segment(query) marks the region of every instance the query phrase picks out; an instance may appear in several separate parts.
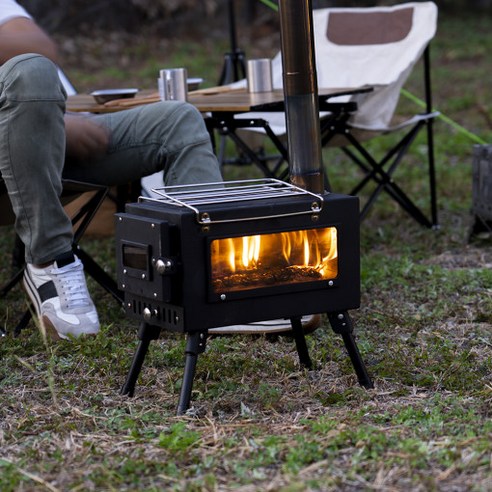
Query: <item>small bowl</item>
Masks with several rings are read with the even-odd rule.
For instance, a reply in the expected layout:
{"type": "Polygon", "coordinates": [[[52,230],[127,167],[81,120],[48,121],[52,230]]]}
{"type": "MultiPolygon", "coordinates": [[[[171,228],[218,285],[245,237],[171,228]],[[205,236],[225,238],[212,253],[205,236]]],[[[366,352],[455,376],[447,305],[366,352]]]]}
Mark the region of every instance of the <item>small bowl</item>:
{"type": "Polygon", "coordinates": [[[201,83],[203,83],[203,79],[201,78],[189,78],[188,77],[187,82],[188,91],[193,91],[198,90],[201,83]]]}
{"type": "Polygon", "coordinates": [[[90,93],[90,95],[94,97],[95,101],[99,104],[103,104],[109,101],[117,99],[132,98],[140,91],[136,88],[123,88],[121,89],[113,89],[97,90],[90,93]]]}

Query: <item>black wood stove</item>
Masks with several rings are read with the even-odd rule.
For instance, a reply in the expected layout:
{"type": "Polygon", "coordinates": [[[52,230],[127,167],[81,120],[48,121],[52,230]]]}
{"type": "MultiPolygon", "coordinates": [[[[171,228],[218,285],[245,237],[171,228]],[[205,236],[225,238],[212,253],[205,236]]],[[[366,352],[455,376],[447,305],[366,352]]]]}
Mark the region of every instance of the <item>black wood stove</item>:
{"type": "Polygon", "coordinates": [[[141,322],[139,334],[140,342],[121,393],[132,395],[151,340],[157,339],[162,329],[186,334],[185,367],[177,413],[184,413],[189,407],[197,358],[205,349],[209,329],[219,327],[280,318],[290,319],[292,331],[301,365],[311,367],[301,317],[306,314],[327,313],[332,329],[341,335],[361,385],[369,389],[372,385],[353,336],[353,326],[347,310],[358,308],[360,302],[359,243],[359,207],[357,198],[324,191],[328,184],[324,177],[321,151],[311,5],[310,0],[280,0],[279,4],[290,171],[290,184],[271,179],[241,181],[155,189],[154,196],[126,206],[126,212],[117,215],[116,228],[118,283],[125,296],[125,313],[141,322]]]}
{"type": "Polygon", "coordinates": [[[327,313],[334,331],[342,334],[361,384],[367,387],[371,385],[352,335],[352,324],[347,311],[360,305],[358,198],[330,193],[318,195],[281,181],[267,179],[231,182],[190,187],[171,187],[155,190],[156,198],[142,198],[140,202],[128,205],[125,213],[117,214],[116,238],[117,244],[118,285],[125,294],[125,309],[128,316],[141,321],[140,342],[123,393],[132,394],[150,341],[158,337],[161,329],[187,334],[186,361],[183,386],[178,410],[181,414],[189,405],[197,355],[205,349],[208,329],[224,326],[278,318],[290,318],[301,364],[309,368],[311,364],[300,319],[306,313],[327,313]]]}

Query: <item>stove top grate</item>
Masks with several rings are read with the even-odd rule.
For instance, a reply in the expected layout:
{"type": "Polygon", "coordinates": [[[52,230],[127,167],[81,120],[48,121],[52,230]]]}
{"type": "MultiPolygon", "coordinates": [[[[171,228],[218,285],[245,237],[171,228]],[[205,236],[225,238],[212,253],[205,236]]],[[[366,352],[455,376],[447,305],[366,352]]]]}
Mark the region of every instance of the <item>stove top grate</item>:
{"type": "Polygon", "coordinates": [[[254,219],[268,219],[276,217],[317,213],[321,212],[323,205],[323,197],[319,195],[296,186],[273,178],[266,178],[262,179],[240,180],[233,181],[187,185],[170,186],[152,189],[153,197],[139,197],[139,202],[155,202],[160,204],[187,208],[194,212],[198,223],[203,224],[249,220],[254,219]],[[307,207],[297,211],[278,214],[220,220],[213,220],[207,207],[218,204],[248,202],[267,199],[291,199],[299,196],[311,198],[307,207]]]}

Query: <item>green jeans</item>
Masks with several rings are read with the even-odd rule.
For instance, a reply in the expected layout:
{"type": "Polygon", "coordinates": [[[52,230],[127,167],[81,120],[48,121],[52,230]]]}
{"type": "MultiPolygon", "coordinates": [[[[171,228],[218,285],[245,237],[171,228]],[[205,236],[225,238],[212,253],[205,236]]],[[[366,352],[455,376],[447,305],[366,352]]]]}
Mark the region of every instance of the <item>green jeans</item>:
{"type": "Polygon", "coordinates": [[[110,140],[106,155],[82,161],[65,159],[65,137],[64,116],[66,95],[59,80],[56,65],[40,55],[28,54],[14,57],[0,67],[0,172],[5,182],[16,218],[16,231],[26,246],[26,262],[40,264],[51,261],[58,255],[71,249],[72,239],[71,223],[59,201],[62,178],[107,185],[124,184],[159,171],[164,171],[164,183],[168,185],[216,182],[222,180],[218,162],[213,152],[209,136],[201,115],[192,105],[181,102],[161,102],[115,113],[90,116],[108,129],[110,140]]]}

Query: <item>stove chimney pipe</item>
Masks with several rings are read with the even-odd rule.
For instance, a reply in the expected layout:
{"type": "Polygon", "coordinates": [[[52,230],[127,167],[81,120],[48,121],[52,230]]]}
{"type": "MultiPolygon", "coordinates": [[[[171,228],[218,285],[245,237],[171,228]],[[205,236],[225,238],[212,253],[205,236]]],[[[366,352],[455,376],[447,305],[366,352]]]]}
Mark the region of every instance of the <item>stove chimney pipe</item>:
{"type": "Polygon", "coordinates": [[[319,118],[318,92],[315,59],[312,12],[311,0],[279,0],[281,47],[283,66],[283,81],[290,167],[290,180],[293,184],[312,192],[320,194],[324,192],[324,181],[319,118]]]}

